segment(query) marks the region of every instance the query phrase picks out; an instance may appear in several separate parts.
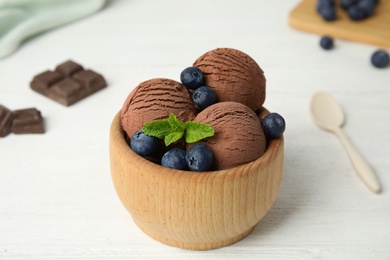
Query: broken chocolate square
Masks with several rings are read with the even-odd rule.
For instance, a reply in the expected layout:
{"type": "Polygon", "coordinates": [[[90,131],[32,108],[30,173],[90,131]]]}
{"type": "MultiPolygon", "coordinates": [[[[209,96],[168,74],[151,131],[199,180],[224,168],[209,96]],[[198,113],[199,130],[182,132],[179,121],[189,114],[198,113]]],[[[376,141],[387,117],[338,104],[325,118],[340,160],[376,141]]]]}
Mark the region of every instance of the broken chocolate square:
{"type": "Polygon", "coordinates": [[[79,64],[69,60],[57,66],[54,71],[46,71],[35,76],[29,85],[32,89],[45,96],[66,106],[69,106],[107,86],[106,82],[103,76],[91,70],[86,70],[79,64]]]}
{"type": "Polygon", "coordinates": [[[5,107],[1,105],[0,106],[0,137],[4,137],[10,133],[12,121],[14,117],[14,113],[5,107]]]}
{"type": "Polygon", "coordinates": [[[85,71],[81,71],[73,75],[74,80],[75,80],[81,83],[83,87],[91,90],[96,89],[98,85],[99,86],[105,84],[105,81],[103,77],[99,74],[91,70],[83,70],[85,71]]]}
{"type": "Polygon", "coordinates": [[[16,110],[12,112],[15,114],[14,120],[12,122],[12,132],[16,134],[26,134],[45,133],[44,128],[43,119],[41,115],[40,111],[35,108],[28,108],[26,109],[16,110]]]}
{"type": "Polygon", "coordinates": [[[80,65],[70,60],[58,65],[54,70],[68,77],[72,75],[78,71],[83,70],[85,69],[80,65]]]}
{"type": "Polygon", "coordinates": [[[56,82],[60,81],[63,77],[60,73],[53,71],[46,71],[38,75],[34,78],[34,88],[38,89],[41,91],[47,91],[48,88],[56,82]]]}

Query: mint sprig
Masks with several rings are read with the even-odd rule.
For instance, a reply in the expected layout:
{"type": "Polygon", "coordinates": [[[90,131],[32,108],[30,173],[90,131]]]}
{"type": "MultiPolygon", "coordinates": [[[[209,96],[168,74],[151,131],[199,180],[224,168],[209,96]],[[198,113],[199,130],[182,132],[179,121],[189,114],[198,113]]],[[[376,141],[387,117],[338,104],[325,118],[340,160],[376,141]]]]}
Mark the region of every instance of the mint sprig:
{"type": "Polygon", "coordinates": [[[203,139],[214,135],[214,129],[210,125],[191,121],[181,122],[175,115],[171,113],[168,119],[162,120],[157,120],[147,123],[143,126],[142,131],[147,135],[159,138],[164,140],[165,145],[168,146],[184,137],[185,141],[188,143],[193,143],[203,139]]]}

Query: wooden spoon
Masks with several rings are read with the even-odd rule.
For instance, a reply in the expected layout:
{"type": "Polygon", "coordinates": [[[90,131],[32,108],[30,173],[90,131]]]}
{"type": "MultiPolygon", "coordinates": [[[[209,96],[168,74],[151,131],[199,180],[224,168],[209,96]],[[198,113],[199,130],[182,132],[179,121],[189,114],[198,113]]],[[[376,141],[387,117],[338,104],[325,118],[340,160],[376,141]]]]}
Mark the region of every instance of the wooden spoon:
{"type": "Polygon", "coordinates": [[[352,144],[347,137],[341,127],[344,122],[344,114],[341,108],[334,98],[329,94],[325,92],[316,92],[312,98],[310,106],[311,115],[313,120],[319,127],[336,134],[343,144],[358,175],[368,188],[375,193],[379,193],[381,189],[379,182],[373,170],[357,149],[352,144]]]}

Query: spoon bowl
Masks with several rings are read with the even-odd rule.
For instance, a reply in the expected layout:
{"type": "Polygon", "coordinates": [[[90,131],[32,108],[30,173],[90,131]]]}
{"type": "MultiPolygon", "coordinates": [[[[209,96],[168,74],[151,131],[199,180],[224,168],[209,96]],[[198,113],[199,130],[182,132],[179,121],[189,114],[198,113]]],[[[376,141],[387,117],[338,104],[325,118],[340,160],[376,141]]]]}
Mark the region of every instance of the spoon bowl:
{"type": "Polygon", "coordinates": [[[311,114],[315,123],[320,127],[324,129],[329,131],[333,131],[335,127],[341,127],[343,124],[345,119],[343,110],[341,108],[334,98],[328,93],[324,92],[318,92],[312,97],[311,108],[311,114]]]}

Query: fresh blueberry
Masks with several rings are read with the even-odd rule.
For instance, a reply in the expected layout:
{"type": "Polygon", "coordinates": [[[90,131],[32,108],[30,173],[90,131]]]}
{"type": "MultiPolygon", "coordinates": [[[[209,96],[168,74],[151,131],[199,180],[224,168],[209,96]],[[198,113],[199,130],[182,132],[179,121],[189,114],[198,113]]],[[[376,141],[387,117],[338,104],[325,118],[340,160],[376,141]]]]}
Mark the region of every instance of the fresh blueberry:
{"type": "Polygon", "coordinates": [[[334,6],[335,2],[334,0],[318,0],[318,2],[323,3],[325,4],[334,6]]]}
{"type": "Polygon", "coordinates": [[[346,10],[353,5],[357,4],[358,0],[341,0],[340,3],[341,7],[345,10],[346,10]]]}
{"type": "Polygon", "coordinates": [[[325,36],[321,37],[320,41],[320,45],[323,49],[328,50],[333,48],[334,42],[333,38],[329,36],[325,36]]]}
{"type": "Polygon", "coordinates": [[[188,169],[185,156],[186,156],[186,152],[184,150],[177,148],[172,148],[172,149],[168,151],[162,156],[161,165],[169,168],[181,170],[185,170],[188,169]]]}
{"type": "Polygon", "coordinates": [[[326,6],[328,6],[328,5],[323,3],[319,1],[316,6],[316,10],[320,15],[321,13],[321,9],[326,6]]]}
{"type": "Polygon", "coordinates": [[[374,0],[360,0],[357,4],[358,7],[366,12],[367,16],[368,16],[372,15],[375,9],[376,5],[376,4],[374,0]]]}
{"type": "Polygon", "coordinates": [[[203,144],[196,144],[193,146],[187,151],[186,156],[186,161],[189,168],[194,171],[206,171],[211,168],[214,159],[213,154],[210,148],[207,146],[203,144]]]}
{"type": "Polygon", "coordinates": [[[319,12],[323,19],[327,21],[332,21],[336,20],[337,16],[336,9],[334,6],[326,5],[322,5],[319,10],[319,12]]]}
{"type": "Polygon", "coordinates": [[[334,0],[318,0],[317,3],[317,11],[320,12],[320,9],[325,6],[329,6],[333,7],[335,5],[334,0]]]}
{"type": "Polygon", "coordinates": [[[372,65],[378,68],[384,68],[388,66],[389,64],[389,59],[390,61],[389,54],[384,50],[378,50],[374,52],[371,57],[371,61],[372,65]]]}
{"type": "Polygon", "coordinates": [[[157,138],[150,136],[146,135],[142,130],[137,130],[139,131],[135,132],[130,141],[130,145],[133,151],[138,154],[142,156],[148,156],[153,154],[158,150],[159,146],[159,141],[157,138]]]}
{"type": "Polygon", "coordinates": [[[283,117],[277,113],[269,113],[263,117],[261,121],[265,134],[271,139],[280,137],[284,132],[286,127],[285,121],[283,117]]]}
{"type": "Polygon", "coordinates": [[[317,3],[316,7],[317,11],[317,12],[321,13],[321,9],[325,7],[333,7],[334,5],[334,1],[332,0],[318,0],[317,3]]]}
{"type": "Polygon", "coordinates": [[[213,89],[207,86],[201,86],[195,90],[192,96],[192,99],[194,103],[198,108],[202,110],[216,102],[216,94],[213,89]]]}
{"type": "Polygon", "coordinates": [[[198,68],[194,66],[193,67],[189,67],[185,69],[181,72],[180,78],[183,85],[190,89],[195,89],[203,85],[204,85],[204,81],[205,81],[203,72],[198,68]]]}
{"type": "Polygon", "coordinates": [[[355,4],[357,5],[353,5],[348,8],[348,15],[351,20],[357,21],[362,20],[368,17],[368,13],[363,9],[359,7],[359,5],[355,4]]]}

